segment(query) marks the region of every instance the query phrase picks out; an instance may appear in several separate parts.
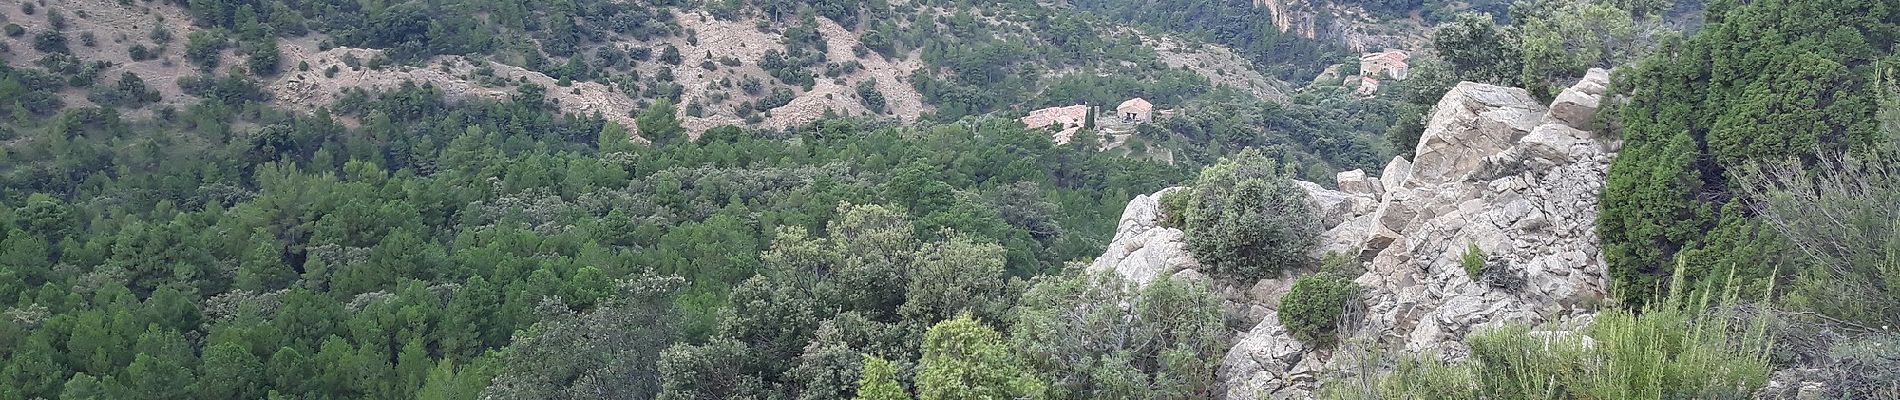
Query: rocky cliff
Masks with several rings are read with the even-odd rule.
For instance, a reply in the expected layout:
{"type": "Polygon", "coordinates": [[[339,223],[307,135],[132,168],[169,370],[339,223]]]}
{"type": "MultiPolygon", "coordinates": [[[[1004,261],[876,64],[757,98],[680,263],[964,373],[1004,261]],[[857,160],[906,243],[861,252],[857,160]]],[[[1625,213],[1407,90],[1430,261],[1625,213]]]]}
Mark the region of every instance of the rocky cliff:
{"type": "MultiPolygon", "coordinates": [[[[1312,197],[1327,229],[1313,257],[1331,252],[1356,256],[1366,271],[1355,280],[1363,289],[1363,313],[1351,327],[1349,343],[1461,358],[1467,351],[1459,340],[1477,328],[1506,321],[1548,322],[1587,316],[1606,291],[1604,262],[1593,230],[1599,195],[1615,146],[1591,133],[1594,115],[1608,79],[1607,71],[1592,70],[1581,82],[1561,93],[1553,104],[1540,104],[1523,89],[1468,83],[1457,85],[1439,101],[1411,161],[1395,157],[1376,178],[1355,170],[1337,175],[1339,191],[1300,181],[1312,197]],[[1459,262],[1472,245],[1488,257],[1479,276],[1470,276],[1459,262]]],[[[1210,279],[1195,270],[1199,265],[1187,251],[1181,231],[1157,225],[1158,199],[1172,188],[1133,200],[1124,213],[1114,241],[1090,269],[1116,272],[1144,283],[1165,275],[1209,283],[1227,299],[1231,322],[1249,329],[1237,335],[1218,372],[1226,399],[1304,398],[1312,394],[1323,371],[1342,369],[1348,361],[1330,349],[1309,348],[1283,329],[1273,311],[1294,277],[1240,283],[1210,279]]]]}
{"type": "Polygon", "coordinates": [[[1279,31],[1308,39],[1333,42],[1357,52],[1377,51],[1387,48],[1416,48],[1423,36],[1424,27],[1412,20],[1382,21],[1356,2],[1328,0],[1254,0],[1255,6],[1266,8],[1273,24],[1279,31]]]}

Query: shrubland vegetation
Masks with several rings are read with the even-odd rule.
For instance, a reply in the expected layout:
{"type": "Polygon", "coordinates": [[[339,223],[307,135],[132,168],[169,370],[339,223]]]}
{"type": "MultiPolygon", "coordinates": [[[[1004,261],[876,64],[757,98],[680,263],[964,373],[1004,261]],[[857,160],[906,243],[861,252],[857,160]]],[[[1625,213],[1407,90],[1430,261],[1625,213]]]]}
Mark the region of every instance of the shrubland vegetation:
{"type": "MultiPolygon", "coordinates": [[[[1158,68],[1154,51],[1129,36],[1100,34],[1125,22],[1232,46],[1272,75],[1299,82],[1348,57],[1339,49],[1276,32],[1264,10],[1241,1],[1079,2],[1062,11],[1017,1],[979,7],[962,3],[811,0],[432,2],[185,0],[195,31],[153,30],[131,58],[179,57],[205,73],[177,80],[185,100],[166,100],[139,75],[72,55],[101,37],[6,24],[5,35],[47,56],[0,70],[0,380],[0,398],[188,398],[599,398],[726,399],[1207,398],[1218,390],[1213,373],[1229,343],[1221,299],[1197,282],[1132,283],[1073,263],[1100,254],[1128,197],[1188,181],[1193,187],[1162,196],[1162,224],[1186,230],[1189,249],[1215,279],[1250,280],[1315,269],[1306,254],[1317,234],[1306,195],[1290,180],[1330,181],[1334,170],[1371,167],[1414,146],[1428,109],[1451,83],[1466,80],[1526,87],[1543,98],[1590,67],[1622,66],[1599,126],[1625,145],[1611,169],[1599,224],[1616,301],[1571,334],[1514,324],[1470,335],[1464,362],[1399,356],[1356,380],[1327,385],[1329,398],[1729,398],[1750,395],[1775,368],[1812,366],[1833,396],[1868,399],[1895,394],[1896,259],[1897,151],[1881,147],[1900,131],[1893,80],[1900,11],[1878,0],[1708,2],[1704,27],[1685,36],[1669,33],[1661,20],[1684,7],[1656,1],[1517,2],[1364,1],[1371,12],[1443,22],[1408,80],[1367,99],[1321,84],[1279,103],[1250,98],[1191,72],[1158,68]],[[425,84],[351,93],[312,113],[277,109],[254,78],[289,72],[275,39],[320,32],[326,44],[388,49],[371,67],[451,55],[489,57],[561,79],[612,82],[646,102],[630,126],[561,111],[538,85],[520,84],[506,100],[454,99],[425,84]],[[753,118],[863,64],[827,58],[819,17],[864,34],[858,57],[921,55],[925,68],[907,79],[937,111],[917,125],[834,117],[777,131],[723,126],[692,136],[678,118],[708,105],[681,101],[672,71],[759,65],[768,75],[724,84],[756,98],[734,107],[753,118]],[[1027,107],[1113,103],[1141,96],[1178,112],[1136,130],[1125,149],[1098,153],[1093,128],[1065,147],[1002,117],[1027,107]],[[697,38],[673,19],[686,8],[729,20],[755,16],[786,40],[766,58],[685,65],[678,46],[615,46],[614,39],[697,38]],[[646,78],[632,71],[641,61],[665,64],[646,78]]],[[[1359,297],[1350,269],[1328,264],[1295,279],[1277,318],[1304,343],[1340,352],[1359,297]]],[[[1473,246],[1462,264],[1472,279],[1495,285],[1510,278],[1473,246]]],[[[853,88],[871,110],[887,107],[872,83],[853,88]]],[[[22,2],[22,13],[66,16],[22,2]]]]}
{"type": "MultiPolygon", "coordinates": [[[[1900,182],[1894,181],[1896,91],[1890,79],[1899,14],[1880,2],[1804,2],[1756,1],[1707,3],[1706,25],[1687,36],[1643,34],[1641,17],[1668,7],[1618,2],[1574,5],[1567,14],[1608,23],[1527,19],[1540,3],[1522,3],[1512,11],[1517,27],[1499,28],[1483,16],[1462,16],[1433,37],[1449,68],[1427,64],[1421,72],[1497,82],[1515,78],[1537,93],[1548,72],[1619,63],[1602,55],[1648,54],[1618,72],[1599,127],[1625,144],[1610,170],[1598,226],[1607,257],[1614,302],[1586,326],[1548,330],[1515,324],[1481,331],[1465,338],[1470,352],[1461,362],[1375,355],[1370,373],[1328,385],[1328,398],[1789,398],[1802,380],[1819,384],[1801,394],[1838,398],[1883,398],[1900,386],[1891,374],[1881,373],[1894,358],[1891,327],[1900,322],[1893,312],[1894,210],[1900,209],[1900,182]],[[1634,32],[1627,29],[1610,7],[1620,7],[1639,19],[1634,32]],[[1584,25],[1607,37],[1571,41],[1584,25]],[[1783,389],[1763,388],[1773,371],[1783,389]],[[1576,43],[1598,43],[1603,49],[1577,48],[1576,43]]],[[[1467,273],[1489,280],[1493,271],[1475,247],[1465,254],[1467,273]]]]}
{"type": "Polygon", "coordinates": [[[1399,356],[1397,365],[1383,376],[1331,382],[1321,396],[1328,399],[1625,399],[1747,398],[1767,381],[1770,370],[1771,316],[1758,310],[1742,310],[1739,287],[1707,289],[1694,296],[1682,281],[1677,291],[1639,313],[1619,308],[1597,313],[1587,326],[1545,332],[1520,323],[1488,328],[1464,338],[1470,353],[1461,363],[1442,363],[1436,354],[1399,356]]]}
{"type": "Polygon", "coordinates": [[[1416,145],[1432,107],[1449,88],[1459,82],[1466,81],[1524,88],[1541,100],[1548,101],[1591,68],[1610,68],[1628,65],[1655,51],[1664,43],[1680,40],[1662,11],[1672,7],[1669,1],[1632,1],[1610,0],[1580,1],[1530,0],[1511,3],[1507,13],[1462,12],[1445,19],[1430,35],[1430,51],[1413,58],[1409,78],[1396,89],[1385,94],[1400,104],[1395,107],[1395,122],[1385,137],[1401,153],[1409,153],[1416,145]]]}
{"type": "Polygon", "coordinates": [[[1257,149],[1266,157],[1288,165],[1294,178],[1317,182],[1332,182],[1335,172],[1353,169],[1377,170],[1394,152],[1377,138],[1392,126],[1395,102],[1377,98],[1359,98],[1342,86],[1312,88],[1295,96],[1287,104],[1260,100],[1229,90],[1218,90],[1185,101],[1174,116],[1137,131],[1136,137],[1147,140],[1155,147],[1168,149],[1197,165],[1212,165],[1221,157],[1249,148],[1257,149]]]}
{"type": "Polygon", "coordinates": [[[1276,277],[1281,271],[1301,267],[1306,261],[1306,252],[1316,243],[1319,231],[1315,208],[1306,192],[1297,186],[1281,166],[1267,159],[1259,151],[1248,149],[1204,169],[1192,187],[1182,223],[1187,237],[1188,248],[1209,274],[1237,279],[1249,280],[1276,277]]]}
{"type": "Polygon", "coordinates": [[[1349,277],[1328,271],[1300,276],[1296,279],[1291,289],[1282,297],[1280,308],[1276,311],[1282,325],[1302,342],[1318,347],[1328,347],[1336,343],[1341,321],[1357,317],[1348,313],[1359,299],[1360,287],[1349,277]]]}
{"type": "MultiPolygon", "coordinates": [[[[809,343],[884,343],[891,358],[913,363],[923,327],[966,311],[988,323],[1003,322],[1019,285],[1009,280],[1056,271],[1063,262],[1097,254],[1127,196],[1182,178],[1178,168],[1051,146],[1045,136],[1022,132],[1013,121],[914,128],[884,127],[865,121],[831,120],[785,132],[750,132],[729,128],[641,147],[625,142],[626,128],[588,116],[558,115],[529,87],[510,101],[449,103],[439,91],[422,87],[350,95],[330,113],[301,114],[280,112],[248,98],[245,79],[233,76],[207,87],[210,98],[188,108],[130,120],[107,108],[74,108],[51,115],[42,123],[11,123],[17,142],[0,153],[1,211],[0,293],[10,311],[0,325],[7,398],[74,397],[83,392],[123,398],[259,397],[468,397],[484,392],[511,398],[588,397],[581,393],[621,393],[641,397],[700,390],[677,382],[703,373],[695,365],[738,369],[762,390],[797,395],[839,358],[854,366],[865,347],[801,359],[809,343]],[[827,275],[852,288],[884,287],[847,296],[807,292],[806,283],[827,275]],[[853,319],[827,322],[848,305],[853,319]],[[821,319],[744,321],[795,315],[821,319]]],[[[649,133],[678,129],[666,118],[641,118],[649,133]]],[[[848,394],[858,377],[853,366],[831,381],[848,394]]]]}
{"type": "Polygon", "coordinates": [[[1779,241],[1751,217],[1743,187],[1750,184],[1735,173],[1750,163],[1792,160],[1811,166],[1820,155],[1864,154],[1881,141],[1875,116],[1882,90],[1872,90],[1883,66],[1891,63],[1900,13],[1877,2],[1852,1],[1822,2],[1759,1],[1746,3],[1718,2],[1710,4],[1706,25],[1692,37],[1664,42],[1655,55],[1623,73],[1625,86],[1636,89],[1616,112],[1625,147],[1612,166],[1598,224],[1614,283],[1626,303],[1643,304],[1665,290],[1675,263],[1683,263],[1691,283],[1717,275],[1731,265],[1742,265],[1742,277],[1760,279],[1788,261],[1779,241]]]}

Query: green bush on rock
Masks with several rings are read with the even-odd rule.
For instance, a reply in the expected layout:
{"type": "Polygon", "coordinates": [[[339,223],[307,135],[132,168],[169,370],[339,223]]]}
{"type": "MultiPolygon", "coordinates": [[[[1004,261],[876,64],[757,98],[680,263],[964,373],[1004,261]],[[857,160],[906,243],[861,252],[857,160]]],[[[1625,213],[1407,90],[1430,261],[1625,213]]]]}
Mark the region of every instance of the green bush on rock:
{"type": "MultiPolygon", "coordinates": [[[[1214,165],[1203,169],[1194,186],[1183,220],[1189,249],[1210,274],[1254,280],[1271,276],[1285,268],[1305,263],[1305,253],[1317,241],[1318,227],[1308,195],[1295,184],[1286,168],[1280,168],[1255,149],[1248,149],[1231,158],[1224,158],[1214,165]]],[[[1172,202],[1164,197],[1164,210],[1172,202]]]]}
{"type": "Polygon", "coordinates": [[[1282,298],[1278,314],[1281,324],[1294,334],[1297,339],[1310,345],[1322,347],[1330,346],[1335,343],[1341,319],[1347,314],[1348,307],[1358,301],[1359,287],[1348,278],[1328,273],[1320,273],[1300,277],[1282,298]]]}

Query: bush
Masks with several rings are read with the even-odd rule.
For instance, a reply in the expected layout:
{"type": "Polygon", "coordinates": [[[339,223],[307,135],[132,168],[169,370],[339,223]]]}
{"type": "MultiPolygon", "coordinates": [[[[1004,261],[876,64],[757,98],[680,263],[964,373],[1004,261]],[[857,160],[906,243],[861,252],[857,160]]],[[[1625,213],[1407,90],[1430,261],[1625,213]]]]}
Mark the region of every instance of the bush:
{"type": "Polygon", "coordinates": [[[218,65],[219,52],[227,45],[224,37],[216,31],[201,30],[190,33],[185,49],[185,57],[205,71],[210,71],[218,65]]]}
{"type": "Polygon", "coordinates": [[[1835,364],[1822,370],[1834,372],[1827,381],[1830,398],[1843,398],[1892,399],[1900,397],[1900,334],[1886,333],[1853,340],[1834,347],[1829,354],[1835,364]]]}
{"type": "Polygon", "coordinates": [[[877,90],[875,79],[867,79],[858,84],[855,89],[861,101],[866,107],[866,108],[874,113],[883,114],[887,108],[887,102],[882,93],[877,90]]]}
{"type": "Polygon", "coordinates": [[[1055,398],[1091,398],[1106,393],[1137,393],[1123,398],[1180,399],[1200,397],[1216,385],[1215,372],[1228,345],[1221,298],[1200,284],[1163,278],[1143,286],[1111,272],[1090,273],[1039,278],[1034,286],[1023,295],[1010,330],[1012,343],[1027,364],[1049,382],[1055,398]],[[1125,303],[1129,307],[1105,307],[1101,306],[1125,303]],[[1122,386],[1132,377],[1133,386],[1122,386]],[[1094,366],[1089,368],[1076,368],[1077,364],[1094,366]]]}
{"type": "Polygon", "coordinates": [[[1470,243],[1465,253],[1462,255],[1461,264],[1470,279],[1475,280],[1479,279],[1485,266],[1485,256],[1475,243],[1470,243]]]}
{"type": "Polygon", "coordinates": [[[670,44],[667,44],[662,50],[660,57],[660,61],[670,65],[679,65],[682,61],[682,57],[677,47],[670,44]]]}
{"type": "Polygon", "coordinates": [[[128,48],[128,55],[132,61],[142,61],[151,60],[157,58],[157,54],[152,49],[140,44],[134,44],[128,48]]]}
{"type": "Polygon", "coordinates": [[[121,107],[135,107],[160,100],[160,95],[157,91],[150,89],[140,77],[129,71],[123,73],[115,86],[109,88],[102,85],[96,86],[88,96],[89,100],[102,105],[121,107]]]}
{"type": "Polygon", "coordinates": [[[1298,266],[1306,261],[1306,252],[1315,244],[1319,229],[1308,194],[1292,182],[1288,169],[1278,167],[1257,150],[1249,148],[1232,158],[1225,158],[1202,171],[1193,188],[1192,204],[1185,217],[1188,247],[1210,274],[1247,279],[1269,278],[1288,266],[1298,266]]]}
{"type": "Polygon", "coordinates": [[[1574,399],[1723,399],[1748,398],[1766,383],[1771,368],[1769,362],[1768,312],[1742,313],[1737,288],[1731,286],[1718,307],[1707,293],[1692,299],[1679,290],[1640,313],[1615,308],[1598,314],[1590,326],[1578,330],[1538,331],[1519,323],[1476,332],[1465,339],[1472,352],[1465,362],[1452,364],[1437,362],[1433,355],[1402,359],[1370,389],[1329,387],[1321,393],[1328,399],[1384,398],[1389,399],[1574,399]]]}
{"type": "Polygon", "coordinates": [[[7,23],[4,27],[4,32],[6,36],[11,37],[17,37],[23,35],[25,31],[24,28],[19,25],[11,23],[7,23]]]}
{"type": "Polygon", "coordinates": [[[1358,301],[1359,289],[1355,283],[1345,277],[1328,273],[1320,273],[1303,276],[1297,279],[1292,288],[1281,298],[1281,306],[1277,312],[1281,323],[1301,341],[1316,347],[1328,347],[1335,343],[1340,321],[1347,316],[1347,308],[1358,301]]]}
{"type": "Polygon", "coordinates": [[[149,32],[148,37],[155,42],[160,45],[168,44],[173,38],[172,34],[169,30],[165,29],[163,25],[159,25],[154,27],[152,31],[149,32]]]}
{"type": "Polygon", "coordinates": [[[46,17],[49,24],[52,30],[60,31],[65,29],[67,26],[66,19],[63,13],[61,13],[56,10],[49,9],[49,11],[46,17]]]}
{"type": "Polygon", "coordinates": [[[1158,222],[1161,226],[1180,229],[1185,227],[1185,217],[1192,198],[1191,190],[1175,190],[1162,195],[1158,201],[1159,211],[1158,222]]]}
{"type": "Polygon", "coordinates": [[[1811,168],[1793,164],[1751,168],[1742,175],[1752,182],[1743,186],[1755,201],[1757,215],[1802,252],[1794,252],[1810,265],[1787,298],[1792,305],[1867,326],[1900,325],[1900,221],[1900,175],[1894,156],[1875,156],[1823,162],[1811,168]]]}
{"type": "Polygon", "coordinates": [[[48,30],[38,33],[34,38],[33,48],[43,53],[67,53],[70,51],[67,44],[67,38],[63,33],[48,30]]]}
{"type": "Polygon", "coordinates": [[[261,77],[266,77],[278,74],[281,55],[274,40],[262,40],[245,46],[247,66],[253,73],[261,77]]]}

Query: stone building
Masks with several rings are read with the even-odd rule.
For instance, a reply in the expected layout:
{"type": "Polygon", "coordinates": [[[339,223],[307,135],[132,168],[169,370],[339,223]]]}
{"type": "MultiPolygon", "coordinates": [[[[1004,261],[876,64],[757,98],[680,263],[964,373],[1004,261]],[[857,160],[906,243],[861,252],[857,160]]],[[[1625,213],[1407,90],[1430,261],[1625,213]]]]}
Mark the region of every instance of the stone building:
{"type": "Polygon", "coordinates": [[[1122,102],[1117,108],[1117,115],[1123,123],[1140,123],[1151,122],[1153,119],[1153,108],[1152,104],[1141,98],[1135,98],[1122,102]]]}

